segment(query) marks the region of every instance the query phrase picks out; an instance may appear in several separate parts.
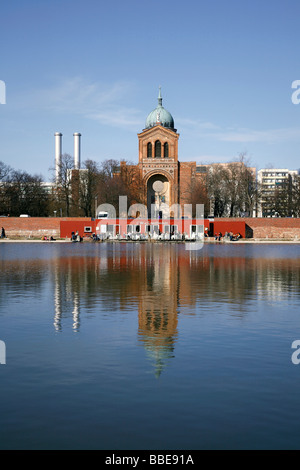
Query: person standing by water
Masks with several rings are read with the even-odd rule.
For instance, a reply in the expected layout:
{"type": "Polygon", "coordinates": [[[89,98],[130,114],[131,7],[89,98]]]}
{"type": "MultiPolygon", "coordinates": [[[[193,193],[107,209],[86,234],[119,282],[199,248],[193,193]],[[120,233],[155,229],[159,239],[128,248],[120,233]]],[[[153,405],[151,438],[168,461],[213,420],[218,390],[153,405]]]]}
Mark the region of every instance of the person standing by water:
{"type": "Polygon", "coordinates": [[[2,227],[1,232],[1,238],[6,238],[5,230],[4,227],[2,227]]]}

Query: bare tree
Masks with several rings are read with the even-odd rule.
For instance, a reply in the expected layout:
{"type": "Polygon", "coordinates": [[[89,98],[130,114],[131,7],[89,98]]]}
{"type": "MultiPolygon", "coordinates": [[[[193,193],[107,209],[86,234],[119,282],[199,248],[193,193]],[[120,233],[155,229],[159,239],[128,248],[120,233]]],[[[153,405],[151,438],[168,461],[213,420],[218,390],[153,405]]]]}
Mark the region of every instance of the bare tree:
{"type": "Polygon", "coordinates": [[[0,182],[2,182],[6,181],[9,176],[13,170],[12,169],[10,166],[5,164],[4,162],[0,161],[0,182]]]}
{"type": "Polygon", "coordinates": [[[246,158],[246,154],[242,153],[239,157],[239,161],[240,165],[238,179],[239,177],[239,211],[247,213],[251,216],[257,212],[257,206],[261,196],[261,188],[256,179],[256,171],[251,167],[249,159],[246,158]]]}
{"type": "Polygon", "coordinates": [[[300,177],[299,172],[297,175],[293,176],[291,185],[292,189],[291,188],[292,197],[292,201],[291,214],[295,217],[300,217],[300,177]]]}
{"type": "Polygon", "coordinates": [[[140,171],[138,167],[132,163],[127,161],[121,161],[121,177],[124,185],[123,189],[125,194],[128,198],[128,204],[130,205],[138,203],[144,204],[146,202],[144,199],[145,193],[144,182],[140,171]]]}
{"type": "Polygon", "coordinates": [[[57,181],[55,181],[56,185],[56,191],[55,189],[56,197],[56,202],[59,207],[64,207],[66,216],[69,217],[71,212],[72,202],[72,170],[74,170],[74,163],[73,159],[70,155],[66,153],[62,155],[60,164],[59,165],[59,177],[57,181]]]}
{"type": "Polygon", "coordinates": [[[228,172],[226,168],[221,164],[216,165],[212,165],[207,173],[206,184],[209,197],[213,204],[214,210],[214,216],[221,217],[225,215],[229,205],[229,194],[227,185],[228,181],[228,172]]]}
{"type": "Polygon", "coordinates": [[[119,202],[119,195],[125,195],[125,185],[121,177],[120,170],[120,162],[117,160],[110,159],[106,160],[101,164],[99,177],[97,183],[97,190],[98,204],[102,204],[107,203],[113,205],[117,210],[119,202]]]}
{"type": "Polygon", "coordinates": [[[39,175],[31,175],[26,172],[12,170],[6,180],[2,187],[3,200],[5,211],[11,215],[16,216],[20,215],[22,213],[30,214],[32,216],[48,216],[49,210],[49,196],[42,184],[42,177],[39,175]]]}
{"type": "Polygon", "coordinates": [[[94,202],[96,197],[98,200],[97,188],[99,184],[101,175],[99,165],[94,161],[89,159],[84,162],[83,165],[84,166],[83,170],[79,170],[78,184],[79,186],[79,205],[81,209],[86,217],[92,217],[94,213],[94,202]]]}
{"type": "Polygon", "coordinates": [[[238,160],[225,164],[212,164],[207,173],[206,184],[208,196],[212,200],[214,208],[214,215],[217,217],[227,216],[232,217],[237,217],[246,214],[252,215],[256,206],[258,198],[258,186],[256,182],[256,175],[246,159],[245,154],[241,154],[238,160]]]}
{"type": "Polygon", "coordinates": [[[204,217],[207,217],[210,213],[210,201],[205,183],[205,177],[203,178],[193,178],[191,182],[190,189],[190,202],[192,205],[192,215],[194,218],[197,214],[196,211],[196,207],[199,203],[204,205],[204,217]]]}

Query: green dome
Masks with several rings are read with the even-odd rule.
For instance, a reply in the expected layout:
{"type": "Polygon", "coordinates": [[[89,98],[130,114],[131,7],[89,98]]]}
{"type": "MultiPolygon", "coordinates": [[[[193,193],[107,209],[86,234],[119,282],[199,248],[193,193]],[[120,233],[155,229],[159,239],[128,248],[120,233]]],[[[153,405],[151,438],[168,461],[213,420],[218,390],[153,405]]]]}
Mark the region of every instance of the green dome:
{"type": "Polygon", "coordinates": [[[162,105],[161,89],[159,87],[158,105],[148,116],[146,120],[146,123],[145,128],[147,129],[155,126],[159,124],[163,126],[172,130],[176,130],[174,128],[174,120],[172,116],[162,105]]]}

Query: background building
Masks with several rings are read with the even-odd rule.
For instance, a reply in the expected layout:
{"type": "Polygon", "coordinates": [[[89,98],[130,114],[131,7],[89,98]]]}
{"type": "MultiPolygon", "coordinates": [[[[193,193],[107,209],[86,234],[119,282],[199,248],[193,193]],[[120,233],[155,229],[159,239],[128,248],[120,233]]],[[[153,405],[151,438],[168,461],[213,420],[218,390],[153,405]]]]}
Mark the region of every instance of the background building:
{"type": "Polygon", "coordinates": [[[258,171],[257,180],[260,192],[260,197],[258,207],[258,217],[266,217],[281,216],[280,211],[280,205],[288,206],[292,196],[292,187],[294,178],[298,176],[298,171],[294,170],[269,168],[271,169],[262,169],[258,171]]]}

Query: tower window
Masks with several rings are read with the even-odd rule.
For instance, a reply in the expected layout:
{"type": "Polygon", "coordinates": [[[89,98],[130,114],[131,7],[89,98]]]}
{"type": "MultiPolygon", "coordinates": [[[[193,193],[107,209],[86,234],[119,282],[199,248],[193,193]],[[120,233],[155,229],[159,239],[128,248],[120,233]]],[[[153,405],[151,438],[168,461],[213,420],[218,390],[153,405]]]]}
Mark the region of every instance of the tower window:
{"type": "Polygon", "coordinates": [[[156,141],[155,144],[155,158],[161,158],[161,143],[160,141],[156,141]]]}
{"type": "Polygon", "coordinates": [[[164,158],[168,158],[169,156],[169,146],[167,142],[164,144],[164,158]]]}
{"type": "Polygon", "coordinates": [[[152,158],[152,144],[150,141],[147,145],[147,158],[152,158]]]}

